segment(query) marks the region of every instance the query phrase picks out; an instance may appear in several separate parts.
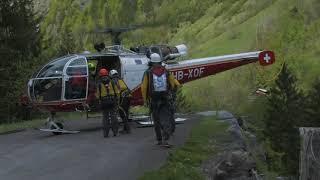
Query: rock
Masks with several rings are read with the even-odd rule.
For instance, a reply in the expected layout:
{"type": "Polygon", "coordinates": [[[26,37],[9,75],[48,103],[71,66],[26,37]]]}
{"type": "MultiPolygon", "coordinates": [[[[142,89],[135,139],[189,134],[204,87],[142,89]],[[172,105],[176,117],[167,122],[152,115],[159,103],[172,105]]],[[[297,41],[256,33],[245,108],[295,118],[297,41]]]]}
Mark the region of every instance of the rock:
{"type": "Polygon", "coordinates": [[[222,110],[223,111],[218,111],[218,119],[222,120],[229,119],[234,119],[233,113],[232,115],[230,112],[222,110]]]}
{"type": "Polygon", "coordinates": [[[237,151],[232,151],[224,153],[225,154],[220,154],[218,158],[210,162],[211,164],[205,168],[206,170],[206,174],[210,174],[211,179],[210,177],[209,179],[219,180],[240,179],[245,179],[250,177],[250,170],[256,167],[254,160],[249,157],[249,153],[241,150],[235,150],[237,151]]]}
{"type": "Polygon", "coordinates": [[[203,112],[199,112],[197,113],[198,115],[207,116],[214,116],[218,113],[215,111],[207,111],[203,112]]]}
{"type": "Polygon", "coordinates": [[[254,159],[250,155],[250,153],[246,151],[248,149],[245,139],[245,135],[249,141],[248,146],[256,148],[257,147],[256,136],[248,132],[242,133],[244,132],[239,125],[238,121],[234,118],[232,114],[226,111],[218,111],[218,117],[221,121],[229,123],[230,125],[226,131],[230,134],[223,144],[220,145],[224,148],[224,152],[217,155],[211,159],[207,160],[203,165],[204,172],[208,179],[215,180],[252,180],[252,175],[251,170],[257,168],[254,159]]]}
{"type": "Polygon", "coordinates": [[[224,180],[227,175],[228,174],[224,171],[219,169],[216,170],[216,174],[214,178],[214,179],[219,180],[224,180]]]}

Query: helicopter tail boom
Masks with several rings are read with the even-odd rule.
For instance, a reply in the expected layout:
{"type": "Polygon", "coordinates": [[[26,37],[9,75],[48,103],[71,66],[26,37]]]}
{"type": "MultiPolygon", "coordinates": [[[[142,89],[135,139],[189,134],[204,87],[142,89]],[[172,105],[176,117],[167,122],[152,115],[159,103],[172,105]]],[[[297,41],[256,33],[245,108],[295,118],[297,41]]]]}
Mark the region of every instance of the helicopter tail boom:
{"type": "Polygon", "coordinates": [[[265,66],[273,64],[275,60],[275,54],[271,51],[258,51],[256,52],[252,52],[237,54],[221,56],[212,57],[196,59],[189,60],[183,61],[173,64],[168,65],[168,68],[175,77],[179,82],[184,83],[208,76],[231,69],[244,65],[255,62],[259,61],[261,66],[265,66]]]}

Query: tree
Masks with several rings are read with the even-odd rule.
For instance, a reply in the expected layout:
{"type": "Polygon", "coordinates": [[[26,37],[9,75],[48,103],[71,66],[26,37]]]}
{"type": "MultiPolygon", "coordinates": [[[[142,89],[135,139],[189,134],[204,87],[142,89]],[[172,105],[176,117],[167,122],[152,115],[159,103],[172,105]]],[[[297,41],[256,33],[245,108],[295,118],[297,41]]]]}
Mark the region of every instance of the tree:
{"type": "Polygon", "coordinates": [[[34,17],[33,10],[33,5],[31,0],[1,0],[0,4],[0,63],[1,67],[0,71],[1,79],[0,116],[1,120],[6,119],[11,119],[16,111],[16,104],[18,101],[20,95],[24,89],[26,82],[27,74],[29,74],[30,68],[26,68],[31,61],[30,61],[39,51],[38,24],[34,17]]]}
{"type": "Polygon", "coordinates": [[[318,78],[314,83],[312,87],[312,88],[308,94],[307,101],[307,109],[306,107],[307,115],[307,121],[305,124],[305,126],[318,127],[320,127],[320,78],[318,78]]]}
{"type": "Polygon", "coordinates": [[[301,122],[303,116],[303,112],[300,106],[302,101],[303,96],[301,92],[297,89],[296,80],[295,76],[291,73],[286,64],[283,68],[276,81],[274,87],[272,87],[270,91],[271,93],[268,99],[266,114],[264,121],[265,126],[263,133],[266,139],[266,141],[270,141],[270,145],[273,150],[278,153],[284,153],[281,159],[281,162],[273,162],[273,170],[277,170],[287,175],[294,175],[298,172],[299,158],[299,137],[297,125],[301,122]],[[280,169],[276,169],[280,163],[284,165],[280,169]]]}

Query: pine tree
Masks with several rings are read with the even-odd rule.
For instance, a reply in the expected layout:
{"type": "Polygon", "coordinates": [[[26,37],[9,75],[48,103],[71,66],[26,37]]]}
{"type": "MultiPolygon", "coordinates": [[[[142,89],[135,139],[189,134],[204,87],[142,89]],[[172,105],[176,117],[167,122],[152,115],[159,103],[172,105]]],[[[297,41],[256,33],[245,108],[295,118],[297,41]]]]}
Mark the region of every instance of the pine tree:
{"type": "Polygon", "coordinates": [[[270,89],[271,93],[268,99],[266,115],[264,120],[265,126],[263,133],[267,141],[270,141],[272,149],[276,152],[285,154],[281,157],[281,162],[273,162],[278,164],[272,167],[277,167],[279,163],[283,163],[283,168],[274,170],[279,170],[285,174],[295,175],[298,171],[299,160],[298,156],[299,150],[299,138],[298,129],[295,127],[300,123],[303,112],[300,106],[303,96],[297,88],[295,76],[290,72],[285,64],[275,83],[275,86],[270,89]]]}
{"type": "Polygon", "coordinates": [[[319,127],[320,127],[320,78],[318,78],[314,83],[311,90],[310,91],[307,98],[307,103],[306,107],[307,111],[307,121],[304,126],[319,127]]]}

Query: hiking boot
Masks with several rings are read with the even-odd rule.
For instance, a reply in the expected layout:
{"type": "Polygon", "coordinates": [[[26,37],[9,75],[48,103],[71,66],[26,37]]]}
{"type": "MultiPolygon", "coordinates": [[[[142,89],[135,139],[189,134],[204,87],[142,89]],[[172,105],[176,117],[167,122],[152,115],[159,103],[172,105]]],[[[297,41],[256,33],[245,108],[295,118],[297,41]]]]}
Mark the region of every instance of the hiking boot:
{"type": "Polygon", "coordinates": [[[170,148],[172,146],[167,142],[169,141],[163,141],[162,146],[165,147],[170,148]]]}
{"type": "Polygon", "coordinates": [[[103,130],[103,137],[105,138],[109,137],[109,131],[107,131],[103,130]]]}
{"type": "Polygon", "coordinates": [[[162,145],[162,141],[158,141],[156,145],[162,145]]]}

